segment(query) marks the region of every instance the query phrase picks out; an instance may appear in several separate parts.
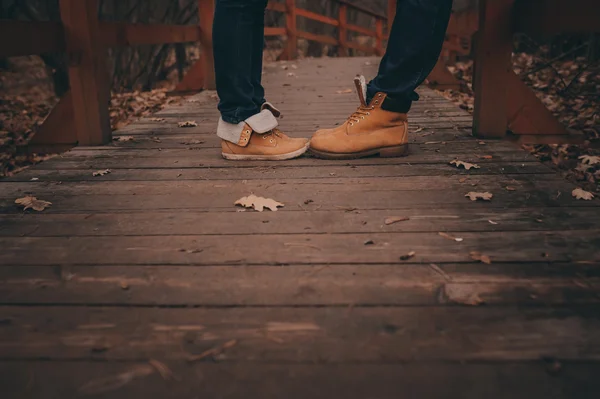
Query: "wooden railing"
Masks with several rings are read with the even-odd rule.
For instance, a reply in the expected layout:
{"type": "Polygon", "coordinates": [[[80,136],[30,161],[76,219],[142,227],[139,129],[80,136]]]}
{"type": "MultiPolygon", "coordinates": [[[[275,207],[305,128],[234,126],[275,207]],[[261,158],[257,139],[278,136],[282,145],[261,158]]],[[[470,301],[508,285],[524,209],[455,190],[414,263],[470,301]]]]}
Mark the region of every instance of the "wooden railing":
{"type": "MultiPolygon", "coordinates": [[[[212,47],[212,22],[215,0],[198,0],[200,26],[149,25],[102,22],[98,20],[98,0],[60,0],[61,22],[32,22],[0,21],[0,57],[60,52],[68,53],[70,90],[51,112],[32,140],[33,145],[101,145],[111,140],[108,111],[109,83],[105,64],[107,47],[190,42],[200,42],[202,49],[200,61],[193,65],[175,91],[195,91],[205,88],[214,88],[214,69],[212,47]]],[[[561,0],[481,0],[479,15],[472,12],[453,15],[448,29],[443,52],[428,81],[442,87],[457,88],[459,84],[446,67],[458,56],[471,53],[471,38],[477,29],[475,92],[474,134],[483,137],[504,137],[509,130],[521,136],[522,140],[536,142],[570,140],[566,130],[511,70],[512,35],[517,31],[541,33],[598,31],[598,18],[600,3],[596,0],[571,0],[566,3],[561,0]]],[[[269,9],[286,14],[286,27],[265,27],[265,36],[287,36],[285,48],[280,58],[293,59],[298,56],[297,43],[299,38],[337,46],[339,55],[346,56],[350,48],[369,54],[382,55],[389,35],[384,29],[384,22],[390,28],[396,9],[396,0],[389,0],[387,17],[343,0],[335,0],[339,5],[336,19],[296,7],[296,0],[285,0],[285,3],[269,2],[269,9]],[[308,18],[337,28],[338,35],[334,37],[298,30],[297,17],[308,18]],[[373,17],[375,29],[358,26],[348,22],[348,9],[373,17]],[[349,31],[374,38],[374,46],[368,46],[348,39],[349,31]]]]}

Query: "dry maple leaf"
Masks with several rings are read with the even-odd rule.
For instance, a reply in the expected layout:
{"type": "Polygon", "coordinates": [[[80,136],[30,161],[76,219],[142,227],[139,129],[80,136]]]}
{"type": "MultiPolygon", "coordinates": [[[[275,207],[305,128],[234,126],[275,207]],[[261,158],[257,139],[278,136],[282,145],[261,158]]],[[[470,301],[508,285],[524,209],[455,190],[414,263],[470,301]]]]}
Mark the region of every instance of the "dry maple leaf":
{"type": "Polygon", "coordinates": [[[408,217],[389,217],[384,220],[385,225],[389,225],[394,224],[396,223],[410,220],[410,218],[408,217]]]}
{"type": "Polygon", "coordinates": [[[164,118],[158,118],[154,117],[156,118],[150,118],[149,120],[153,122],[163,122],[167,120],[164,118]]]}
{"type": "Polygon", "coordinates": [[[479,169],[480,168],[478,165],[458,160],[453,160],[448,163],[455,166],[460,169],[461,165],[464,169],[469,170],[473,168],[475,169],[479,169]]]}
{"type": "Polygon", "coordinates": [[[493,194],[486,192],[480,193],[482,192],[470,192],[464,195],[467,197],[472,201],[480,200],[489,201],[493,198],[493,194]]]}
{"type": "Polygon", "coordinates": [[[478,252],[474,251],[473,251],[469,253],[471,254],[470,255],[473,260],[479,261],[486,264],[490,264],[492,263],[490,257],[486,255],[484,255],[478,252]]]}
{"type": "Polygon", "coordinates": [[[261,213],[265,208],[267,208],[274,212],[278,210],[278,207],[283,207],[284,203],[280,203],[272,199],[268,198],[259,197],[254,195],[243,197],[236,201],[234,205],[239,205],[248,208],[253,208],[261,213]]]}
{"type": "Polygon", "coordinates": [[[593,193],[584,190],[580,188],[577,188],[572,191],[572,196],[580,200],[591,200],[595,197],[593,193]]]}
{"type": "Polygon", "coordinates": [[[94,177],[99,176],[103,176],[112,172],[110,169],[106,169],[104,170],[100,170],[92,173],[92,174],[94,177]]]}
{"type": "Polygon", "coordinates": [[[27,196],[25,197],[19,198],[15,200],[15,204],[20,205],[24,207],[24,211],[28,209],[32,209],[36,211],[42,211],[48,207],[52,205],[52,203],[47,201],[39,200],[35,197],[31,196],[27,196]]]}
{"type": "Polygon", "coordinates": [[[180,122],[178,123],[178,127],[183,128],[196,127],[198,126],[197,122],[193,121],[183,121],[185,122],[180,122]]]}
{"type": "Polygon", "coordinates": [[[437,233],[442,237],[443,237],[450,240],[458,242],[462,242],[463,240],[463,238],[455,237],[449,234],[442,232],[437,233]]]}
{"type": "Polygon", "coordinates": [[[134,141],[136,139],[132,136],[116,136],[118,137],[113,137],[114,142],[115,141],[122,142],[134,141]]]}
{"type": "Polygon", "coordinates": [[[581,159],[582,164],[591,165],[600,164],[600,156],[597,156],[584,155],[579,157],[580,161],[581,159]]]}

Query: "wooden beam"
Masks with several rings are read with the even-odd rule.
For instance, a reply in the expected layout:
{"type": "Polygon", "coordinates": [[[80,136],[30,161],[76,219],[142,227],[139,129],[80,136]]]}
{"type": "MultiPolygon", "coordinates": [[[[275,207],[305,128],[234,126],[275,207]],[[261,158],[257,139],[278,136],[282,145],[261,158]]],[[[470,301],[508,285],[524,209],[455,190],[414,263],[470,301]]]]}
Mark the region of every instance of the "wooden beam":
{"type": "Polygon", "coordinates": [[[361,33],[367,36],[374,37],[377,35],[376,31],[356,25],[352,24],[346,24],[346,28],[347,30],[356,32],[361,33]]]}
{"type": "Polygon", "coordinates": [[[286,16],[287,50],[287,54],[290,59],[297,59],[297,26],[296,9],[296,5],[295,0],[285,0],[286,10],[286,16]]]}
{"type": "Polygon", "coordinates": [[[376,54],[379,56],[383,56],[384,52],[383,41],[383,19],[377,17],[376,22],[376,54]]]}
{"type": "Polygon", "coordinates": [[[21,56],[65,51],[64,31],[61,23],[57,22],[32,22],[18,21],[0,20],[0,56],[21,56]]]}
{"type": "Polygon", "coordinates": [[[561,33],[581,33],[600,32],[600,2],[596,0],[518,0],[515,4],[515,9],[514,14],[516,31],[529,33],[550,35],[561,33]]]}
{"type": "Polygon", "coordinates": [[[297,37],[312,41],[314,41],[326,44],[337,45],[338,43],[336,39],[330,36],[326,35],[322,35],[314,34],[309,32],[301,31],[300,30],[295,33],[297,33],[297,37]]]}
{"type": "Polygon", "coordinates": [[[477,136],[500,138],[505,136],[508,128],[507,119],[507,91],[509,75],[511,71],[512,35],[511,16],[514,0],[481,0],[480,7],[479,29],[475,65],[475,78],[474,82],[475,100],[473,132],[477,136]]]}
{"type": "Polygon", "coordinates": [[[359,5],[353,2],[352,2],[345,0],[337,0],[335,1],[341,5],[344,5],[350,8],[373,17],[378,18],[385,19],[386,17],[385,15],[381,14],[370,9],[359,5]]]}
{"type": "Polygon", "coordinates": [[[338,20],[319,14],[300,8],[296,8],[296,12],[297,16],[303,17],[330,25],[334,26],[338,26],[339,24],[338,20]]]}
{"type": "Polygon", "coordinates": [[[279,12],[286,13],[287,9],[286,10],[286,5],[283,3],[278,3],[271,1],[269,1],[266,8],[269,10],[271,10],[279,12]]]}
{"type": "Polygon", "coordinates": [[[429,76],[427,78],[429,84],[434,88],[442,90],[450,89],[453,90],[460,90],[460,82],[456,78],[448,69],[443,59],[440,57],[437,62],[429,76]]]}
{"type": "Polygon", "coordinates": [[[397,7],[397,0],[388,0],[388,13],[387,17],[388,25],[388,39],[392,28],[393,22],[395,18],[397,7]]]}
{"type": "Polygon", "coordinates": [[[347,3],[339,3],[338,21],[339,25],[338,32],[338,55],[342,57],[347,56],[347,35],[347,3]]]}
{"type": "Polygon", "coordinates": [[[215,73],[214,68],[213,37],[212,37],[214,13],[215,9],[215,0],[199,0],[198,5],[200,28],[200,41],[203,52],[206,56],[201,59],[205,64],[205,76],[203,88],[211,90],[216,89],[215,73]]]}
{"type": "Polygon", "coordinates": [[[59,152],[75,146],[78,140],[75,123],[73,101],[70,89],[52,109],[25,148],[27,153],[48,153],[59,152]]]}
{"type": "Polygon", "coordinates": [[[269,37],[270,36],[281,36],[286,35],[286,28],[278,27],[265,27],[265,31],[264,32],[265,36],[269,37]]]}
{"type": "Polygon", "coordinates": [[[73,107],[74,123],[79,145],[101,145],[111,141],[111,130],[108,109],[110,95],[108,74],[106,68],[106,52],[101,43],[98,19],[98,0],[60,0],[60,10],[64,28],[69,61],[69,75],[73,107]]]}
{"type": "Polygon", "coordinates": [[[361,51],[368,54],[376,54],[376,49],[375,47],[365,46],[360,44],[353,41],[347,41],[345,44],[346,47],[349,48],[361,51]]]}
{"type": "Polygon", "coordinates": [[[104,46],[109,47],[115,47],[137,45],[195,42],[201,40],[201,33],[197,25],[195,26],[153,24],[149,25],[145,24],[111,23],[100,23],[101,38],[104,46]]]}

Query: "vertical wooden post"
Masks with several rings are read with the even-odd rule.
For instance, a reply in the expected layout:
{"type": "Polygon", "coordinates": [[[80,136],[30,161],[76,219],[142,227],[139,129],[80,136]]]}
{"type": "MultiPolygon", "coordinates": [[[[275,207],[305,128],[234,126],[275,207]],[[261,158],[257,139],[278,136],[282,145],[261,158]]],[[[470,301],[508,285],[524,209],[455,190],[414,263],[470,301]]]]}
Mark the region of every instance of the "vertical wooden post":
{"type": "Polygon", "coordinates": [[[388,0],[388,36],[391,32],[391,31],[397,8],[397,0],[388,0]]]}
{"type": "Polygon", "coordinates": [[[341,2],[339,5],[338,24],[339,22],[338,33],[339,37],[338,38],[338,55],[341,57],[347,56],[347,5],[341,2]]]}
{"type": "Polygon", "coordinates": [[[376,17],[376,54],[381,57],[384,53],[383,42],[383,21],[380,17],[376,17]]]}
{"type": "Polygon", "coordinates": [[[213,40],[212,35],[214,14],[215,4],[214,0],[198,0],[198,3],[200,38],[203,54],[204,54],[203,59],[205,67],[204,70],[204,83],[203,87],[206,89],[212,90],[216,89],[214,65],[213,40]]]}
{"type": "Polygon", "coordinates": [[[110,86],[106,63],[106,50],[102,45],[99,37],[98,0],[60,0],[60,9],[69,61],[69,76],[73,107],[74,125],[79,145],[100,145],[111,141],[111,131],[108,107],[110,96],[110,86]]]}
{"type": "Polygon", "coordinates": [[[297,28],[296,7],[295,0],[286,0],[286,20],[287,42],[287,53],[288,57],[292,60],[297,58],[297,28]]]}
{"type": "Polygon", "coordinates": [[[479,136],[500,138],[505,136],[508,128],[507,113],[508,84],[511,71],[512,35],[511,13],[515,0],[482,0],[480,4],[479,32],[478,34],[475,65],[475,99],[473,133],[479,136]]]}

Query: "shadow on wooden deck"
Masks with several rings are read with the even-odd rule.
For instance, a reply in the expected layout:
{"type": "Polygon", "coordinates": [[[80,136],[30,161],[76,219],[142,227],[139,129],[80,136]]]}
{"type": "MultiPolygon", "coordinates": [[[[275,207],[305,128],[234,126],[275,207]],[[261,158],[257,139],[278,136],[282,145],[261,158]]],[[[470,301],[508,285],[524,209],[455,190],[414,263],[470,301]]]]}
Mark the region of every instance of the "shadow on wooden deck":
{"type": "MultiPolygon", "coordinates": [[[[283,163],[253,162],[233,163],[221,159],[214,131],[218,114],[212,93],[203,93],[155,115],[116,132],[134,139],[98,148],[80,148],[0,182],[0,389],[10,397],[63,398],[92,394],[109,398],[399,398],[596,398],[600,390],[600,270],[599,201],[576,201],[570,194],[574,187],[526,153],[506,142],[480,141],[469,136],[472,117],[426,88],[410,114],[412,154],[409,158],[324,161],[307,157],[283,163]],[[286,203],[278,213],[239,212],[232,204],[250,192],[286,203]],[[13,201],[29,193],[54,204],[42,213],[21,212],[13,201]],[[464,195],[470,191],[493,192],[491,202],[470,202],[464,195]],[[478,163],[481,169],[466,171],[447,164],[454,159],[478,163]],[[183,130],[176,126],[181,120],[195,120],[200,126],[183,130]],[[190,364],[188,357],[218,348],[204,359],[190,364]],[[474,252],[490,257],[491,265],[475,260],[474,252]],[[113,173],[92,177],[93,171],[106,169],[113,173]],[[389,217],[402,217],[406,220],[386,225],[389,217]]],[[[269,65],[264,78],[269,99],[283,110],[282,130],[294,136],[309,136],[318,128],[343,121],[356,107],[355,95],[346,93],[356,72],[374,76],[377,59],[346,59],[316,59],[269,65]]]]}

